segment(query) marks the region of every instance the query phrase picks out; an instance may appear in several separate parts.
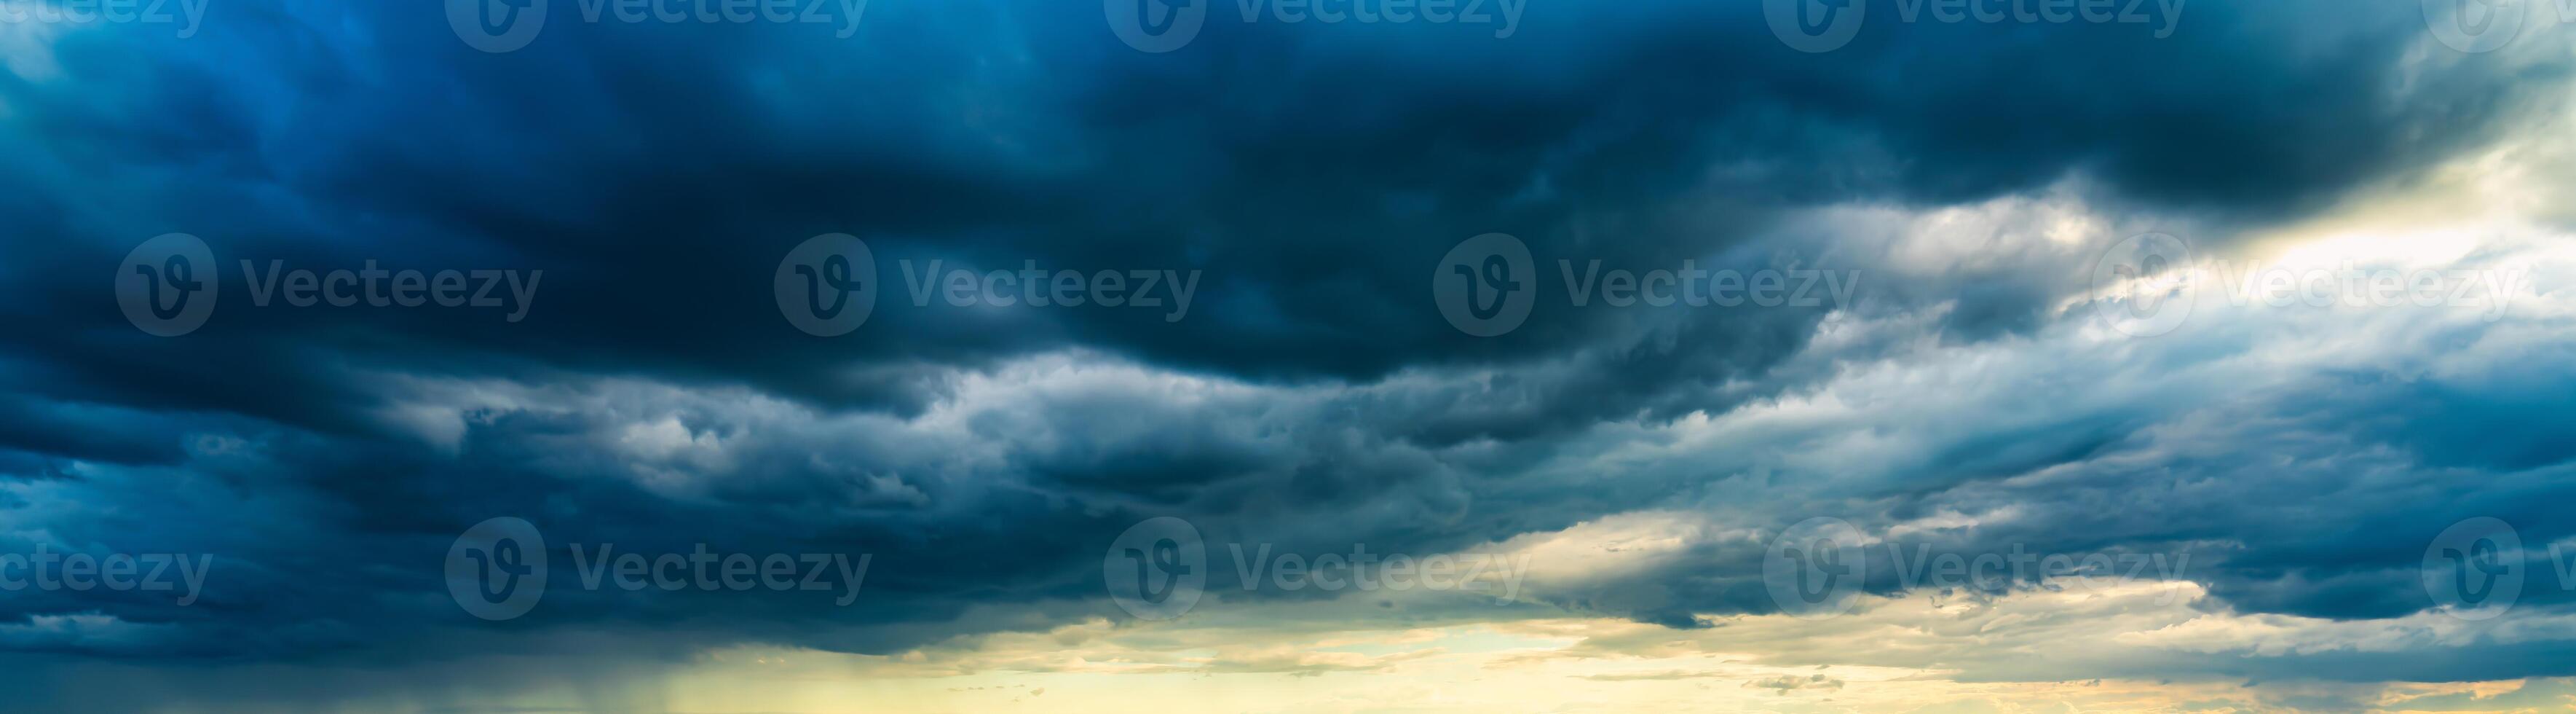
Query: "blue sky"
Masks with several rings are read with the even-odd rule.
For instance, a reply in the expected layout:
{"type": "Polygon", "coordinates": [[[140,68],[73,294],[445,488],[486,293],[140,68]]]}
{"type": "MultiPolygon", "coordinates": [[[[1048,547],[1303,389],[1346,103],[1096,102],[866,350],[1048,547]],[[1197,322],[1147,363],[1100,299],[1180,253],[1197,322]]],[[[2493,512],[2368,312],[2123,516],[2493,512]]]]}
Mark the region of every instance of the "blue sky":
{"type": "Polygon", "coordinates": [[[2557,3],[2132,2],[1237,2],[349,2],[0,0],[0,521],[0,709],[38,711],[1097,711],[1167,700],[1227,711],[2538,711],[2576,707],[2576,479],[2576,264],[2571,49],[2557,3]]]}

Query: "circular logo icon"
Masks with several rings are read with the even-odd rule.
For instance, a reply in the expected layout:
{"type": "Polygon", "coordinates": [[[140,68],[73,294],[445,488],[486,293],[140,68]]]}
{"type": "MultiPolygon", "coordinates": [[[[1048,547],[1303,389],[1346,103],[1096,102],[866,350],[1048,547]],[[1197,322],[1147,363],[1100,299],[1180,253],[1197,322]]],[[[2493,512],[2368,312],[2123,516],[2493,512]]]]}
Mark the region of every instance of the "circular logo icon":
{"type": "Polygon", "coordinates": [[[1124,43],[1137,50],[1149,53],[1162,53],[1176,50],[1190,43],[1203,27],[1208,9],[1208,0],[1104,0],[1104,11],[1110,28],[1124,43]]]}
{"type": "Polygon", "coordinates": [[[452,30],[464,42],[475,49],[489,53],[506,53],[525,47],[533,41],[545,23],[547,0],[446,0],[446,15],[452,30]]]}
{"type": "Polygon", "coordinates": [[[467,612],[482,619],[497,621],[513,619],[530,611],[544,595],[548,578],[546,548],[542,536],[530,522],[516,517],[495,517],[472,526],[454,541],[446,557],[444,575],[452,598],[467,612]]]}
{"type": "Polygon", "coordinates": [[[1475,337],[1493,337],[1511,332],[1526,320],[1535,302],[1537,290],[1535,265],[1528,247],[1513,235],[1490,233],[1465,240],[1443,256],[1432,277],[1432,296],[1442,315],[1458,330],[1475,337]]]}
{"type": "Polygon", "coordinates": [[[1843,47],[1853,40],[1862,26],[1866,13],[1865,0],[1763,0],[1765,18],[1774,35],[1789,47],[1800,52],[1817,53],[1829,52],[1843,47]]]}
{"type": "Polygon", "coordinates": [[[2428,545],[2423,556],[2421,578],[2431,601],[2445,613],[2464,620],[2486,620],[2502,614],[2518,599],[2528,573],[2518,533],[2507,522],[2490,516],[2466,519],[2447,528],[2428,545]]]}
{"type": "Polygon", "coordinates": [[[2127,238],[2104,252],[2096,264],[2092,276],[2091,303],[2097,315],[2114,329],[2132,336],[2150,337],[2171,332],[2186,321],[2194,308],[2196,281],[2193,274],[2191,249],[2183,240],[2164,233],[2148,233],[2127,238]]]}
{"type": "Polygon", "coordinates": [[[210,316],[218,296],[217,268],[208,245],[194,235],[173,233],[152,238],[133,249],[118,267],[114,279],[114,290],[119,306],[131,324],[148,334],[164,337],[182,336],[198,329],[210,316]]]}
{"type": "Polygon", "coordinates": [[[1771,542],[1763,567],[1764,583],[1773,600],[1784,613],[1803,619],[1822,619],[1841,615],[1855,606],[1866,572],[1865,543],[1859,530],[1841,518],[1821,517],[1802,521],[1785,530],[1771,542]]]}
{"type": "Polygon", "coordinates": [[[2428,27],[2437,40],[2455,50],[2466,53],[2486,53],[2502,48],[2518,37],[2531,12],[2528,0],[2422,0],[2422,9],[2428,27]]]}
{"type": "Polygon", "coordinates": [[[1196,527],[1187,521],[1176,517],[1155,517],[1138,523],[1119,535],[1104,555],[1103,570],[1106,586],[1114,602],[1131,615],[1145,620],[1165,620],[1176,618],[1192,609],[1203,593],[1207,575],[1206,547],[1196,527]]]}
{"type": "Polygon", "coordinates": [[[802,331],[822,338],[847,334],[862,325],[874,311],[877,294],[877,272],[872,253],[864,242],[850,235],[835,233],[815,236],[800,244],[783,258],[774,275],[773,287],[778,307],[789,322],[802,331]]]}

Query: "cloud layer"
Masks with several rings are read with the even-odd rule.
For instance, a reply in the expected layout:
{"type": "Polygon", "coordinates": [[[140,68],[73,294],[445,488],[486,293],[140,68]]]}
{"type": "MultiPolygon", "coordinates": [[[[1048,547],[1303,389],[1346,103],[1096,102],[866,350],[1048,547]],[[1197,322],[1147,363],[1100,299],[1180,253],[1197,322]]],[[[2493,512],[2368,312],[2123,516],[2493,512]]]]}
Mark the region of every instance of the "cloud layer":
{"type": "MultiPolygon", "coordinates": [[[[1749,701],[1863,709],[1890,692],[2040,702],[2107,678],[2106,708],[2152,698],[2323,710],[2568,695],[2550,679],[2505,696],[2456,684],[2576,675],[2555,551],[2575,535],[2565,398],[2576,385],[2567,213],[2569,55],[2553,26],[2490,54],[2443,47],[2415,7],[2298,1],[2187,5],[2168,38],[2136,25],[1901,22],[1885,7],[1847,48],[1811,55],[1783,45],[1753,3],[1532,3],[1507,39],[1487,27],[1245,22],[1220,3],[1194,42],[1169,54],[1134,52],[1080,2],[872,3],[846,39],[827,25],[589,22],[564,2],[523,50],[478,52],[430,10],[360,3],[216,1],[190,38],[161,23],[0,23],[0,281],[0,553],[211,555],[201,591],[22,589],[0,598],[0,646],[29,708],[116,698],[129,708],[694,708],[723,687],[657,691],[634,683],[808,656],[894,677],[964,681],[1002,671],[1069,677],[1010,695],[1079,710],[1093,676],[1371,677],[1395,689],[1498,669],[1669,698],[1714,683],[1749,701]],[[1211,559],[1205,605],[1179,622],[1142,622],[1113,602],[1102,555],[1133,524],[1180,516],[1216,550],[1527,557],[1509,596],[1275,588],[1211,559]],[[855,605],[800,591],[582,589],[565,544],[614,544],[620,552],[869,553],[872,563],[855,605]],[[542,270],[525,311],[253,305],[261,270],[542,270]],[[974,270],[1195,274],[1190,309],[915,304],[909,278],[930,264],[974,270]],[[1851,293],[1807,306],[1615,307],[1566,297],[1593,261],[1612,270],[1832,270],[1855,276],[1851,293]],[[489,623],[458,609],[440,564],[465,528],[499,515],[527,518],[554,548],[545,600],[524,617],[489,623]],[[175,338],[143,334],[117,309],[110,275],[139,242],[180,231],[212,247],[220,300],[205,326],[175,338]],[[1443,320],[1426,274],[1461,240],[1499,231],[1530,247],[1539,299],[1518,330],[1479,339],[1443,320]],[[876,257],[877,307],[854,333],[819,339],[782,320],[772,278],[797,244],[824,232],[860,237],[876,257]],[[2530,579],[2505,619],[2462,621],[2425,593],[2426,548],[2449,525],[2482,515],[2513,525],[2530,579]],[[2152,231],[2185,239],[2207,270],[2177,330],[2134,336],[2108,322],[2096,263],[2125,238],[2152,231]],[[1867,539],[1855,612],[1825,621],[1788,617],[1764,583],[1764,559],[1785,527],[1836,517],[1867,539]],[[2427,271],[2479,291],[2473,305],[2278,305],[2231,278],[2260,271],[2427,271]],[[2088,591],[2052,576],[1927,587],[1901,558],[2012,552],[2172,558],[2173,569],[2088,591]],[[522,658],[574,664],[541,677],[522,658]],[[253,689],[238,672],[293,679],[253,689]]],[[[963,706],[964,693],[895,700],[901,707],[963,706]]]]}

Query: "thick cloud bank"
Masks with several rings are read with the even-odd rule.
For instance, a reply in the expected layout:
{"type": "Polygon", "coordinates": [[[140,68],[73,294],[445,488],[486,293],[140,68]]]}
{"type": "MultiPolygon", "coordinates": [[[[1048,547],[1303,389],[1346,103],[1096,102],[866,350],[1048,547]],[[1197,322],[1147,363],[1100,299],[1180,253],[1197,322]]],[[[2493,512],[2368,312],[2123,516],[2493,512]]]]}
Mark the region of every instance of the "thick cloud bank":
{"type": "MultiPolygon", "coordinates": [[[[1183,47],[1140,53],[1087,3],[871,1],[849,22],[626,22],[557,1],[525,46],[488,53],[428,5],[208,0],[201,22],[0,22],[0,474],[0,554],[131,563],[139,587],[20,586],[0,596],[13,707],[420,708],[501,706],[457,688],[537,693],[507,704],[644,711],[686,706],[621,684],[711,666],[710,651],[856,655],[896,673],[1179,671],[1311,677],[1414,665],[1412,657],[1311,646],[1330,622],[1564,641],[1552,659],[1727,656],[1773,668],[1727,675],[1773,699],[1857,697],[1899,681],[2291,685],[2255,707],[2334,709],[2399,705],[2343,686],[2576,676],[2575,586],[2554,546],[2574,539],[2576,298],[2571,300],[2569,54],[2548,9],[2501,51],[2458,52],[2412,3],[2177,2],[2151,23],[1945,22],[1879,2],[1848,45],[1809,54],[1776,37],[1759,3],[1514,3],[1515,25],[1283,22],[1217,2],[1183,47]],[[1234,566],[1230,543],[1294,553],[1484,554],[1517,566],[1499,598],[1282,588],[1234,566]],[[601,587],[584,553],[691,554],[866,554],[853,602],[796,587],[601,587]],[[1177,625],[1137,618],[1102,571],[1122,532],[1155,516],[1185,518],[1207,543],[1206,600],[1177,625]],[[549,588],[524,615],[476,618],[441,565],[470,526],[519,517],[543,534],[549,588]],[[1457,327],[1432,296],[1445,253],[1487,233],[1509,234],[1530,253],[1528,316],[1488,338],[1457,327]],[[217,301],[204,324],[156,337],[116,302],[138,244],[178,232],[208,246],[217,301]],[[781,316],[791,250],[837,232],[873,254],[874,309],[848,333],[820,338],[781,316]],[[2509,524],[2522,547],[2494,557],[2527,576],[2501,619],[2463,619],[2425,580],[2446,528],[2482,516],[2509,524]],[[1850,527],[1857,587],[1836,619],[1785,612],[1764,570],[1781,533],[1815,517],[1850,527]],[[466,274],[467,306],[291,305],[296,269],[466,274]],[[1785,303],[1624,305],[1609,274],[1826,274],[1785,303]],[[2156,564],[2086,599],[2057,574],[1926,582],[1924,559],[2018,551],[2156,564]],[[2189,246],[2179,322],[2136,330],[2149,293],[2117,294],[2103,259],[2148,232],[2189,246]],[[1037,306],[1027,297],[1107,273],[1131,303],[1037,306]],[[2434,276],[2442,300],[2374,299],[2368,272],[2434,276]],[[2268,300],[2265,275],[2332,274],[2318,299],[2268,300]]],[[[1672,668],[1564,674],[1585,683],[1670,683],[1714,675],[1672,668]]]]}

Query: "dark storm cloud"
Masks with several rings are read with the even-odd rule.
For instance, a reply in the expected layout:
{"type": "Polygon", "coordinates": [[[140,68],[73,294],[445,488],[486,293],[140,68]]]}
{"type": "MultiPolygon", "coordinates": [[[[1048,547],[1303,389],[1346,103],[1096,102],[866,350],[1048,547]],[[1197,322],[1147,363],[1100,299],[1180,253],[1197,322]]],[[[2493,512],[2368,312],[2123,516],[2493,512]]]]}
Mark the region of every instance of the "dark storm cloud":
{"type": "MultiPolygon", "coordinates": [[[[1953,423],[1911,462],[1811,475],[1760,457],[1625,469],[1605,437],[1829,379],[1832,365],[1783,365],[1804,350],[1867,359],[1904,340],[1811,345],[1830,308],[1684,311],[1580,309],[1546,298],[1520,332],[1484,341],[1453,331],[1427,301],[1426,271],[1458,240],[1499,230],[1527,240],[1554,295],[1557,259],[1625,266],[1903,268],[1886,245],[1793,221],[1797,209],[1842,205],[1935,209],[2064,186],[2107,212],[2242,228],[2290,220],[2510,130],[2562,65],[2502,71],[2482,57],[2408,58],[2424,40],[2414,9],[2319,2],[2196,5],[2170,40],[2124,26],[1874,25],[1843,52],[1801,55],[1773,40],[1751,4],[1541,4],[1515,38],[1217,22],[1191,47],[1165,56],[1130,52],[1081,4],[876,4],[850,41],[808,28],[558,23],[528,49],[498,56],[467,49],[426,8],[357,3],[222,6],[199,40],[171,43],[108,29],[66,33],[50,45],[58,77],[0,74],[0,215],[17,235],[0,252],[13,299],[0,303],[0,443],[19,521],[75,547],[217,555],[201,604],[50,593],[0,607],[19,621],[77,610],[112,617],[144,634],[50,637],[20,649],[153,659],[433,659],[506,646],[494,633],[668,631],[652,655],[747,641],[885,654],[955,635],[1099,615],[1099,552],[1144,515],[1189,514],[1215,537],[1328,553],[1357,540],[1420,553],[1474,546],[1638,509],[1701,506],[1772,526],[1781,514],[1850,506],[1901,520],[1950,507],[2027,504],[2029,531],[1976,533],[1956,548],[2015,538],[2104,550],[2235,540],[2204,582],[2233,608],[2335,617],[2387,617],[2421,608],[2385,594],[2450,509],[2339,530],[2293,529],[2259,506],[2329,492],[2330,463],[2272,481],[2242,470],[2243,441],[2154,470],[2030,488],[2002,479],[2144,449],[2133,433],[2179,415],[2178,396],[2138,395],[2144,406],[2078,404],[2009,423],[1953,423]],[[526,516],[555,540],[641,550],[874,553],[859,608],[809,598],[558,590],[528,619],[485,625],[456,610],[435,568],[457,531],[501,513],[526,516]],[[545,271],[524,322],[477,310],[249,308],[239,259],[303,266],[545,271]],[[1177,323],[1157,311],[913,308],[898,265],[936,260],[983,269],[1204,270],[1199,306],[1177,323]],[[169,340],[139,334],[116,311],[107,275],[137,242],[172,230],[204,236],[223,269],[225,303],[202,330],[169,340]],[[880,306],[857,334],[812,339],[780,318],[768,279],[789,247],[826,231],[860,235],[877,255],[880,306]],[[1071,352],[1100,367],[1017,375],[1030,358],[1071,352]],[[1018,620],[974,610],[995,602],[1043,609],[1018,620]]],[[[2467,514],[2560,494],[2531,473],[2566,460],[2541,398],[2564,379],[2336,392],[2353,403],[2281,434],[2325,439],[2313,454],[2391,442],[2437,466],[2521,475],[2467,514]],[[2430,402],[2469,418],[2422,431],[2407,419],[2339,419],[2389,401],[2430,402]]],[[[2048,302],[2080,281],[2091,243],[1986,272],[1880,274],[1847,317],[1939,316],[1928,330],[1950,344],[2021,339],[2057,320],[2048,302]]],[[[1550,595],[1554,606],[1686,627],[1707,612],[1763,612],[1754,548],[1709,546],[1692,566],[1550,595]]],[[[2318,519],[2381,512],[2437,494],[2419,481],[2314,504],[2318,519]]],[[[2576,525],[2526,508],[2527,541],[2576,534],[2576,525]]]]}
{"type": "MultiPolygon", "coordinates": [[[[2519,81],[2474,64],[2399,66],[2422,29],[2412,14],[2293,4],[2193,8],[2186,27],[2163,41],[2129,26],[1883,25],[1843,51],[1814,57],[1783,48],[1744,6],[1542,7],[1515,40],[1222,21],[1175,56],[1126,52],[1085,7],[994,4],[989,25],[930,8],[881,3],[850,42],[802,29],[560,23],[529,48],[501,56],[470,51],[437,23],[399,22],[388,8],[295,6],[216,26],[202,43],[154,43],[101,32],[64,37],[57,52],[65,81],[13,85],[26,162],[65,174],[19,187],[84,215],[26,273],[53,302],[97,306],[95,271],[139,238],[179,229],[207,237],[228,269],[239,256],[338,266],[370,258],[412,266],[544,269],[546,282],[525,330],[459,311],[226,311],[194,342],[109,345],[115,314],[92,308],[19,315],[50,332],[105,335],[24,344],[58,364],[95,365],[88,389],[112,389],[135,362],[296,371],[313,331],[346,332],[328,351],[368,350],[367,361],[451,363],[496,354],[588,371],[645,371],[693,381],[741,382],[830,403],[916,408],[933,396],[898,372],[849,375],[849,363],[970,365],[1075,343],[1182,367],[1258,377],[1375,377],[1410,365],[1500,362],[1583,353],[1581,374],[1514,393],[1574,421],[1629,412],[1673,382],[1716,381],[1758,372],[1790,351],[1820,312],[1704,315],[1649,325],[1547,301],[1524,333],[1488,343],[1446,330],[1423,298],[1425,266],[1463,237],[1502,230],[1530,241],[1553,283],[1553,257],[1655,267],[1744,247],[1780,209],[1845,201],[1947,204],[2040,187],[2077,171],[2096,178],[2108,203],[2257,217],[2284,217],[2483,137],[2515,108],[2519,81]],[[856,233],[874,244],[888,288],[898,259],[982,267],[1207,270],[1201,317],[1172,325],[1139,310],[1019,311],[988,321],[890,305],[853,339],[817,342],[782,325],[763,286],[787,246],[827,230],[856,233]],[[2269,36],[2291,21],[2331,24],[2330,41],[2269,36]],[[120,187],[110,195],[45,190],[62,183],[120,187]],[[231,79],[203,68],[216,55],[251,77],[231,79]],[[374,28],[362,45],[334,33],[347,25],[374,28]]],[[[1986,286],[1962,306],[1969,335],[2030,326],[2036,290],[1986,286]]],[[[326,383],[281,390],[269,416],[311,423],[339,410],[326,383]]],[[[179,405],[254,401],[193,378],[125,398],[179,405]]],[[[1812,243],[1732,253],[1739,266],[1781,251],[1810,266],[1867,263],[1812,243]]]]}
{"type": "MultiPolygon", "coordinates": [[[[2550,547],[2576,535],[2564,504],[2571,495],[2568,459],[2534,447],[2561,429],[2555,406],[2528,395],[2563,393],[2556,371],[2514,368],[2565,359],[2564,343],[2495,345],[2439,374],[2419,366],[2438,354],[2404,356],[2370,369],[2284,370],[2228,362],[2264,353],[2259,337],[2282,326],[2247,322],[2125,353],[2124,359],[2158,369],[2093,370],[2104,354],[2051,343],[2029,346],[2007,362],[1960,374],[1960,365],[1919,367],[1913,378],[1944,386],[1819,429],[1733,435],[1678,465],[1656,464],[1619,479],[1634,483],[1668,467],[1705,475],[1666,508],[1706,512],[1717,523],[1756,524],[1768,535],[1811,516],[1843,518],[1898,545],[1899,557],[1882,542],[1864,548],[1867,593],[1897,596],[1927,592],[1905,581],[1906,558],[2009,553],[2166,554],[2178,564],[2171,576],[2208,587],[2208,610],[2346,620],[2402,617],[2441,605],[2425,589],[2425,557],[2446,528],[2470,518],[2502,518],[2528,546],[2515,564],[2530,580],[2515,603],[2525,617],[2564,612],[2576,582],[2565,582],[2566,554],[2550,547]],[[1841,458],[1836,447],[1871,433],[1898,436],[1896,444],[1841,458]],[[2017,376],[1992,383],[1985,368],[2017,376]]],[[[1776,612],[1760,578],[1765,542],[1711,539],[1637,574],[1566,591],[1540,588],[1568,605],[1621,613],[1647,621],[1688,624],[1694,615],[1776,612]]],[[[2500,339],[2491,327],[2434,328],[2467,342],[2500,339]]],[[[1876,401],[1867,387],[1828,394],[1834,402],[1876,401]]],[[[2353,328],[2384,336],[2385,323],[2355,322],[2353,328]]],[[[2388,678],[2377,669],[2354,679],[2388,678]]]]}

